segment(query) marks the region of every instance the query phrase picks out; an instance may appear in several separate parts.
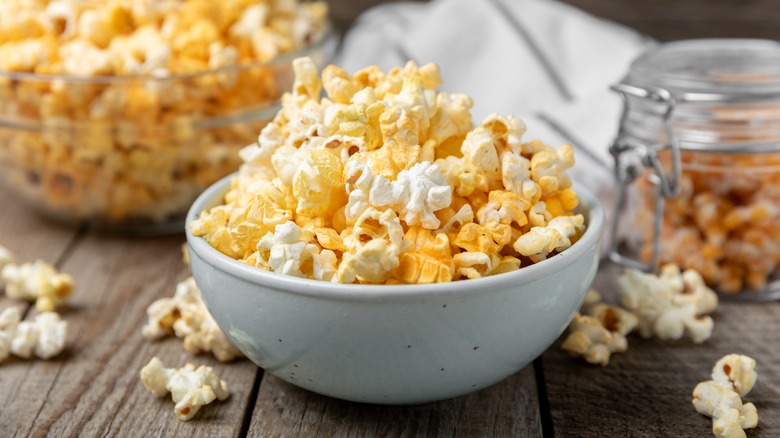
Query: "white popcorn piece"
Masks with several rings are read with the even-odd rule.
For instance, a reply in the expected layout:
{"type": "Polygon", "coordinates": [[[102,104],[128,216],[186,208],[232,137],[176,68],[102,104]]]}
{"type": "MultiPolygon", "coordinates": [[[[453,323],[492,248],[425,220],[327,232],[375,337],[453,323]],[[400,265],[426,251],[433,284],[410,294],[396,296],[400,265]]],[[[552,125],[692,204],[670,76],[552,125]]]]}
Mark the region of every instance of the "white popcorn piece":
{"type": "Polygon", "coordinates": [[[307,248],[307,243],[301,240],[302,230],[296,223],[291,221],[275,226],[275,233],[269,233],[260,240],[257,246],[261,252],[261,256],[273,272],[300,277],[306,277],[305,273],[301,270],[301,266],[312,257],[307,248]]]}
{"type": "Polygon", "coordinates": [[[183,340],[184,349],[192,354],[198,354],[202,352],[210,352],[220,361],[225,362],[244,356],[227,338],[213,319],[203,301],[199,290],[191,276],[177,285],[176,292],[172,298],[163,298],[154,302],[147,308],[148,322],[142,329],[143,336],[149,339],[156,339],[174,334],[183,340]]]}
{"type": "Polygon", "coordinates": [[[757,427],[758,421],[757,408],[751,403],[743,403],[741,397],[747,394],[753,386],[757,376],[754,370],[755,360],[746,356],[731,354],[725,356],[718,361],[713,369],[712,380],[699,383],[694,390],[692,403],[697,411],[702,414],[713,418],[713,432],[715,436],[726,438],[739,438],[747,436],[743,430],[757,427]],[[736,392],[737,387],[743,394],[736,392]]]}
{"type": "Polygon", "coordinates": [[[692,305],[688,305],[680,306],[672,305],[662,312],[655,321],[653,327],[654,335],[662,340],[676,340],[681,339],[685,333],[695,343],[702,343],[711,337],[714,323],[711,317],[707,316],[696,315],[696,308],[692,305]]]}
{"type": "Polygon", "coordinates": [[[65,300],[73,291],[74,283],[72,276],[58,272],[55,267],[41,260],[31,263],[26,263],[21,265],[11,264],[4,266],[0,272],[0,279],[6,283],[6,294],[9,298],[35,301],[37,310],[44,312],[52,311],[63,304],[65,300]]]}
{"type": "Polygon", "coordinates": [[[534,227],[527,233],[520,236],[513,245],[514,249],[521,254],[530,258],[535,262],[544,260],[554,251],[563,251],[571,246],[571,238],[584,227],[584,219],[582,215],[577,215],[573,216],[561,216],[554,218],[548,222],[547,226],[543,227],[534,227]]]}
{"type": "Polygon", "coordinates": [[[437,229],[441,222],[433,213],[449,206],[452,199],[452,189],[447,184],[438,167],[430,162],[423,162],[414,165],[411,169],[402,171],[398,175],[397,180],[390,183],[393,199],[393,205],[401,218],[410,226],[419,225],[427,229],[437,229]]]}
{"type": "Polygon", "coordinates": [[[12,343],[16,329],[22,318],[22,307],[12,307],[4,310],[0,315],[0,362],[6,359],[11,353],[12,343]]]}
{"type": "Polygon", "coordinates": [[[65,349],[67,330],[67,322],[60,319],[59,315],[53,312],[44,312],[37,315],[34,321],[21,321],[21,308],[8,308],[0,316],[0,360],[5,359],[9,352],[18,357],[28,359],[34,355],[45,360],[60,354],[65,349]]]}
{"type": "Polygon", "coordinates": [[[746,396],[752,389],[757,379],[757,372],[755,371],[756,361],[749,357],[742,355],[734,354],[730,354],[723,357],[717,362],[713,368],[711,376],[712,380],[723,386],[731,387],[741,397],[746,396]]]}
{"type": "Polygon", "coordinates": [[[165,396],[169,391],[175,404],[175,412],[178,419],[182,421],[188,421],[204,406],[217,399],[222,401],[228,398],[230,394],[227,383],[215,375],[211,367],[201,366],[196,369],[193,364],[188,363],[183,368],[165,368],[163,363],[155,356],[140,372],[140,377],[145,387],[158,396],[165,396]]]}
{"type": "Polygon", "coordinates": [[[531,178],[531,161],[520,155],[509,152],[504,154],[501,159],[502,179],[503,184],[506,190],[514,192],[535,205],[540,199],[542,195],[541,187],[531,178]]]}
{"type": "Polygon", "coordinates": [[[717,306],[717,296],[704,285],[700,275],[694,271],[687,271],[682,276],[675,266],[666,265],[662,269],[660,277],[629,269],[617,280],[623,305],[634,311],[639,319],[639,334],[646,338],[654,336],[664,340],[677,340],[686,335],[695,343],[705,342],[711,336],[715,322],[705,313],[711,313],[717,306]]]}
{"type": "Polygon", "coordinates": [[[345,211],[347,221],[351,223],[369,207],[382,208],[393,208],[409,226],[420,225],[427,229],[439,228],[440,222],[434,213],[450,205],[452,198],[452,191],[437,166],[428,162],[417,163],[410,169],[399,172],[396,181],[390,181],[380,175],[375,175],[366,164],[356,160],[347,162],[345,169],[349,198],[345,211]]]}

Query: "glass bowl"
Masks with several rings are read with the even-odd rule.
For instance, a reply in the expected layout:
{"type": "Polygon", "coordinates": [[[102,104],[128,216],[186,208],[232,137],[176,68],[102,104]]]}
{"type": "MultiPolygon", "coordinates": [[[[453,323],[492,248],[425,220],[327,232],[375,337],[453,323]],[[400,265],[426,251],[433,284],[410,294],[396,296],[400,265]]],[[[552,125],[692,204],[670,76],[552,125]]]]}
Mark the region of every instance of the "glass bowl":
{"type": "Polygon", "coordinates": [[[236,169],[240,161],[237,150],[255,140],[260,130],[278,113],[281,94],[293,87],[292,59],[309,56],[319,65],[325,65],[334,51],[336,38],[328,25],[324,35],[303,49],[281,55],[268,62],[249,63],[195,73],[164,76],[102,76],[86,77],[21,73],[0,71],[0,182],[6,190],[37,210],[60,221],[89,223],[100,228],[121,232],[163,233],[183,231],[183,217],[192,201],[208,186],[236,169]]]}

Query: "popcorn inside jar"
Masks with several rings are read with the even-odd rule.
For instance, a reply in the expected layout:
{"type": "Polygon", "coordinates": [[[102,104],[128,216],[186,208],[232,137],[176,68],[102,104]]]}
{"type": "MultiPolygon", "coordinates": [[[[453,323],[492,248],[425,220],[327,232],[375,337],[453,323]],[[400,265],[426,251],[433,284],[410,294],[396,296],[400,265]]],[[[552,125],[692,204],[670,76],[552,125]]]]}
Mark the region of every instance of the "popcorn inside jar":
{"type": "Polygon", "coordinates": [[[375,65],[351,74],[332,65],[324,69],[321,79],[310,58],[294,60],[295,80],[292,91],[283,95],[281,112],[261,131],[257,143],[241,150],[242,164],[221,204],[205,212],[190,224],[192,232],[223,253],[246,264],[292,276],[344,283],[379,284],[419,284],[478,278],[517,270],[566,250],[580,238],[586,226],[582,215],[574,213],[578,200],[566,171],[575,163],[570,145],[553,147],[537,141],[524,142],[525,124],[512,116],[491,115],[478,125],[473,124],[469,110],[473,102],[467,95],[436,92],[441,81],[437,65],[418,66],[412,62],[384,73],[375,65]]]}
{"type": "MultiPolygon", "coordinates": [[[[744,299],[760,300],[780,298],[780,133],[780,77],[773,65],[780,52],[775,42],[758,40],[692,40],[667,43],[649,51],[633,62],[627,76],[613,88],[624,97],[625,110],[619,131],[611,150],[616,159],[616,172],[624,193],[636,193],[633,212],[622,219],[633,229],[623,236],[635,241],[636,256],[647,270],[669,263],[698,271],[709,286],[721,293],[744,299]]],[[[617,251],[618,235],[614,232],[612,258],[631,267],[638,265],[617,251]]],[[[627,197],[619,197],[618,207],[632,204],[627,197]]]]}
{"type": "Polygon", "coordinates": [[[237,154],[275,114],[281,94],[292,85],[292,56],[309,55],[322,64],[332,48],[325,2],[271,1],[250,0],[242,2],[126,0],[93,1],[59,0],[36,2],[12,0],[0,2],[0,153],[0,180],[32,205],[58,218],[110,224],[163,223],[182,213],[204,188],[235,169],[239,162],[237,154]]]}

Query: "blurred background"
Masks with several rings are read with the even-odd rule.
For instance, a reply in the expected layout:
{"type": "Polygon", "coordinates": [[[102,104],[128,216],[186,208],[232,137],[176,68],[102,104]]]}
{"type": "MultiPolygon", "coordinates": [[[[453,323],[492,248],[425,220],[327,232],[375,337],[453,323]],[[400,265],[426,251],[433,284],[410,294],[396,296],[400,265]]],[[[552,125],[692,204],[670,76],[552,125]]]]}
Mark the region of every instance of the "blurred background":
{"type": "MultiPolygon", "coordinates": [[[[620,23],[660,41],[667,41],[686,38],[731,37],[780,39],[780,3],[776,0],[564,0],[563,2],[579,8],[593,15],[620,23]]],[[[330,0],[332,18],[337,28],[343,32],[354,19],[365,10],[377,4],[395,2],[399,0],[330,0]]]]}

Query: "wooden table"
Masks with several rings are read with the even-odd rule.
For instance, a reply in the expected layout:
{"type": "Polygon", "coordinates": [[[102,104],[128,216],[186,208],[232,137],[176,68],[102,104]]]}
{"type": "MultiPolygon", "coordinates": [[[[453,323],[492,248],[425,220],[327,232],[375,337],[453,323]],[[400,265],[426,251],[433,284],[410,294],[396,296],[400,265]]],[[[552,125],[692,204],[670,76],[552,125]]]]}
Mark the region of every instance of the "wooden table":
{"type": "MultiPolygon", "coordinates": [[[[20,260],[46,259],[74,276],[78,286],[61,313],[69,323],[68,348],[60,357],[47,361],[10,359],[0,365],[0,437],[35,436],[198,436],[207,437],[258,436],[450,436],[709,437],[712,420],[698,414],[691,405],[691,393],[698,381],[707,380],[712,365],[724,353],[747,353],[758,361],[759,382],[747,398],[759,408],[759,428],[749,432],[748,437],[780,437],[780,303],[723,303],[715,315],[714,338],[698,347],[685,342],[667,343],[630,337],[629,352],[615,355],[608,368],[593,366],[569,358],[556,344],[532,364],[501,383],[467,396],[422,406],[386,407],[345,402],[304,391],[266,374],[246,359],[223,365],[207,355],[193,357],[184,351],[178,338],[150,341],[141,336],[146,307],[156,299],[171,295],[177,282],[189,275],[181,260],[182,235],[158,238],[125,238],[95,233],[83,228],[65,227],[44,221],[0,190],[0,243],[12,249],[20,260]],[[229,382],[233,392],[229,400],[208,405],[189,423],[175,419],[171,398],[155,398],[138,379],[139,370],[156,354],[168,367],[191,362],[213,366],[218,375],[229,382]]],[[[611,299],[615,267],[604,263],[595,283],[611,299]]],[[[0,309],[19,303],[0,297],[0,309]]],[[[36,313],[27,305],[26,320],[36,313]]]]}

